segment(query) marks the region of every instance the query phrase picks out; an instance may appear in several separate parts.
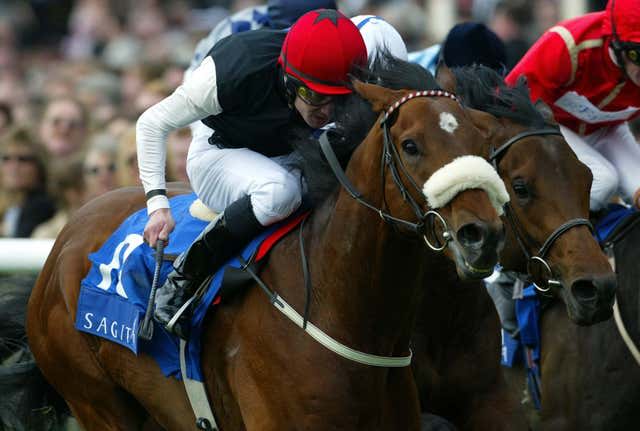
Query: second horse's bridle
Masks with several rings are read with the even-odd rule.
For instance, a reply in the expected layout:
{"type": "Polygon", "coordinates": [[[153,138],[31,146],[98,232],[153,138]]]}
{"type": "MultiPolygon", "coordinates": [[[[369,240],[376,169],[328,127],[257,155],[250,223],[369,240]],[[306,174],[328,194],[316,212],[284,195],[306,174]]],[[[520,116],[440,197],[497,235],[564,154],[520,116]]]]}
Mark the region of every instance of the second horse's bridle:
{"type": "MultiPolygon", "coordinates": [[[[536,254],[530,254],[525,243],[526,238],[522,233],[522,228],[515,213],[508,201],[504,207],[505,216],[514,234],[523,253],[527,259],[527,268],[528,276],[532,276],[530,267],[537,263],[542,265],[548,276],[546,278],[547,286],[543,287],[533,281],[534,286],[541,292],[546,292],[550,290],[552,286],[561,287],[561,282],[556,279],[550,266],[545,259],[548,252],[559,237],[572,228],[579,226],[587,226],[592,233],[594,229],[590,221],[584,218],[574,218],[562,224],[552,232],[546,239],[536,254]]],[[[540,136],[553,135],[562,136],[559,129],[550,127],[536,130],[529,130],[519,133],[512,137],[495,150],[492,146],[489,157],[489,160],[493,165],[495,169],[499,172],[499,163],[501,159],[512,145],[524,138],[532,136],[540,136]]]]}

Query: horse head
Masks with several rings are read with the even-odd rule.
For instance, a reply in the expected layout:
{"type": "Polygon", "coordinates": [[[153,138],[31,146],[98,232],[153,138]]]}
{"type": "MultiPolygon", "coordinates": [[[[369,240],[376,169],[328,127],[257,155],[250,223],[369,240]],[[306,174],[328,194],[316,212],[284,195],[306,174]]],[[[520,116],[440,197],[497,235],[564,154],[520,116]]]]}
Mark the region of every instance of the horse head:
{"type": "Polygon", "coordinates": [[[383,185],[377,198],[394,218],[418,220],[418,231],[430,248],[437,251],[444,250],[455,263],[459,276],[463,278],[482,278],[491,273],[503,243],[504,230],[499,217],[504,203],[508,198],[502,182],[492,167],[481,157],[487,132],[484,113],[470,112],[462,107],[454,94],[438,89],[417,91],[409,90],[395,90],[354,80],[355,91],[371,104],[374,111],[379,114],[378,127],[373,127],[354,155],[357,160],[357,152],[367,153],[358,163],[381,165],[383,185]],[[373,145],[378,151],[370,151],[373,145]]]}
{"type": "Polygon", "coordinates": [[[496,115],[502,127],[495,128],[491,138],[488,157],[506,184],[511,199],[505,210],[505,223],[507,227],[507,241],[499,259],[505,269],[525,274],[539,290],[555,292],[565,302],[569,316],[576,324],[587,325],[607,319],[611,316],[616,283],[616,277],[593,235],[589,217],[589,192],[592,178],[589,169],[580,162],[560,133],[549,108],[539,102],[535,105],[530,101],[525,81],[512,88],[505,85],[499,75],[488,68],[474,67],[456,71],[457,87],[465,103],[496,115]]]}

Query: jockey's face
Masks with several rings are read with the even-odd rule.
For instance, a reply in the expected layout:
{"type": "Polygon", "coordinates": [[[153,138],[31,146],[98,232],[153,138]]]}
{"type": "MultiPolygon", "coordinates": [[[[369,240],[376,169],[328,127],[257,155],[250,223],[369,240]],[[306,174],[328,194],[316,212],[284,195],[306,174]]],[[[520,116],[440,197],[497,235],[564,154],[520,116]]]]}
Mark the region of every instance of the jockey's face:
{"type": "Polygon", "coordinates": [[[639,65],[632,61],[628,58],[628,54],[624,51],[623,55],[625,63],[625,68],[626,72],[630,79],[636,86],[640,86],[640,65],[639,65]]]}
{"type": "Polygon", "coordinates": [[[324,126],[332,120],[334,109],[334,105],[333,101],[320,105],[312,105],[306,102],[298,95],[295,96],[294,106],[306,123],[311,127],[316,129],[324,126]]]}

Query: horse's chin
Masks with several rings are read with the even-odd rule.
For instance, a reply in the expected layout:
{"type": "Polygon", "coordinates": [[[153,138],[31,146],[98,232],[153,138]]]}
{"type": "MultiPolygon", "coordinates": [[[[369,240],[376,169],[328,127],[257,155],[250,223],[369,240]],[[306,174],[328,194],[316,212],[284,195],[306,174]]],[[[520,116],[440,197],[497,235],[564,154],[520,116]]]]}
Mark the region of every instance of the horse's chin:
{"type": "Polygon", "coordinates": [[[475,262],[471,262],[465,255],[458,245],[454,243],[451,246],[454,252],[454,259],[458,276],[463,280],[478,280],[483,279],[489,276],[493,273],[495,264],[497,261],[497,254],[495,259],[489,259],[489,263],[478,264],[475,262]]]}
{"type": "Polygon", "coordinates": [[[564,288],[561,291],[561,297],[565,303],[569,319],[574,323],[580,326],[589,326],[609,319],[613,314],[613,304],[603,304],[598,302],[596,306],[582,304],[568,294],[564,288]]]}

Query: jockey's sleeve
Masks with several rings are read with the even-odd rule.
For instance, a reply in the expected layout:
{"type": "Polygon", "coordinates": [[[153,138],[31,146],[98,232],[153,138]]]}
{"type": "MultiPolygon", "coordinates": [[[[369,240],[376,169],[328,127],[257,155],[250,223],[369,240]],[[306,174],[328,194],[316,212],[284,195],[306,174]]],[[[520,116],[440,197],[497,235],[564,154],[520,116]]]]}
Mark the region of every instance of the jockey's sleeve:
{"type": "MultiPolygon", "coordinates": [[[[146,110],[139,118],[136,125],[136,135],[138,159],[140,178],[146,193],[156,190],[165,190],[166,137],[171,131],[188,125],[193,122],[222,112],[217,93],[216,70],[213,58],[209,55],[196,70],[169,96],[160,102],[146,110]]],[[[169,208],[169,201],[165,194],[150,193],[154,195],[147,200],[147,209],[149,214],[160,208],[169,208]]]]}

